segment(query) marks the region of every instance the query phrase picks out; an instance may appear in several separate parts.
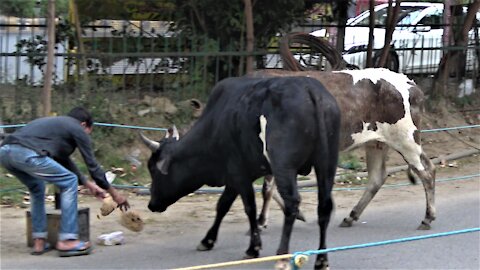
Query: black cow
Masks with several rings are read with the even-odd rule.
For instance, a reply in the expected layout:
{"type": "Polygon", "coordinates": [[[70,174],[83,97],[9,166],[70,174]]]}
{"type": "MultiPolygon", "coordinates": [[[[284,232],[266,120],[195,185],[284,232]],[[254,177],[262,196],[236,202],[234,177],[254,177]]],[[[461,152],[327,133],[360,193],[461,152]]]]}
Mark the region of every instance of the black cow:
{"type": "MultiPolygon", "coordinates": [[[[148,207],[151,211],[161,212],[181,198],[205,185],[226,187],[217,204],[215,221],[197,248],[199,250],[209,250],[213,248],[221,222],[238,195],[241,197],[250,225],[250,244],[246,252],[246,258],[258,257],[262,245],[257,224],[255,194],[252,182],[262,176],[272,174],[275,178],[280,193],[285,202],[283,231],[277,254],[288,254],[290,237],[300,201],[296,180],[297,174],[307,175],[314,166],[318,184],[318,223],[320,227],[320,249],[326,248],[326,232],[333,206],[331,195],[336,169],[339,147],[340,111],[335,99],[322,85],[318,80],[304,77],[260,78],[249,78],[242,77],[225,79],[216,85],[201,116],[188,133],[177,141],[170,136],[159,142],[153,141],[142,135],[143,142],[154,152],[147,163],[152,178],[151,197],[148,207]]],[[[317,256],[315,268],[322,269],[328,266],[327,254],[317,256]]]]}
{"type": "MultiPolygon", "coordinates": [[[[336,99],[341,110],[342,118],[340,141],[340,151],[348,151],[365,145],[367,166],[369,180],[367,188],[360,200],[341,224],[342,227],[349,227],[357,220],[378,191],[385,182],[387,175],[385,167],[388,149],[391,148],[400,153],[409,166],[409,178],[413,182],[416,175],[422,182],[425,190],[426,200],[426,215],[417,229],[426,230],[431,229],[431,222],[435,220],[436,214],[434,203],[435,185],[435,167],[422,149],[419,130],[421,126],[421,115],[423,111],[424,95],[420,88],[404,74],[396,73],[382,68],[329,72],[308,71],[296,72],[277,70],[265,70],[252,73],[252,77],[307,76],[313,78],[321,82],[336,99]]],[[[259,224],[265,227],[268,215],[268,205],[274,190],[272,176],[265,178],[264,192],[265,202],[259,217],[259,224]]]]}

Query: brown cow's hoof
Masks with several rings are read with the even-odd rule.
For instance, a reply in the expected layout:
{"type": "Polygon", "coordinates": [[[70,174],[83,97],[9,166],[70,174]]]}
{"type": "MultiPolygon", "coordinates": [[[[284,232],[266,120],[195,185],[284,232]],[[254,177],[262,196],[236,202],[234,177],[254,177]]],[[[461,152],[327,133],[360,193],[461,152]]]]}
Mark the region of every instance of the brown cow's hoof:
{"type": "Polygon", "coordinates": [[[417,229],[418,230],[429,230],[431,229],[431,225],[422,221],[422,222],[417,229]]]}
{"type": "Polygon", "coordinates": [[[207,251],[212,249],[214,245],[214,241],[210,239],[208,244],[204,244],[203,241],[197,246],[197,250],[200,251],[207,251]],[[211,244],[210,242],[211,240],[211,244]]]}
{"type": "Polygon", "coordinates": [[[267,226],[267,221],[264,217],[260,217],[257,221],[258,227],[261,228],[263,227],[264,228],[268,227],[267,226]]]}
{"type": "Polygon", "coordinates": [[[297,219],[302,221],[305,222],[306,222],[306,219],[303,213],[304,212],[299,211],[298,216],[297,214],[297,219]]]}
{"type": "Polygon", "coordinates": [[[353,221],[351,218],[344,218],[344,219],[340,225],[338,226],[343,227],[352,227],[353,221]]]}
{"type": "Polygon", "coordinates": [[[291,270],[291,265],[289,260],[283,259],[276,262],[274,268],[276,270],[291,270]]]}

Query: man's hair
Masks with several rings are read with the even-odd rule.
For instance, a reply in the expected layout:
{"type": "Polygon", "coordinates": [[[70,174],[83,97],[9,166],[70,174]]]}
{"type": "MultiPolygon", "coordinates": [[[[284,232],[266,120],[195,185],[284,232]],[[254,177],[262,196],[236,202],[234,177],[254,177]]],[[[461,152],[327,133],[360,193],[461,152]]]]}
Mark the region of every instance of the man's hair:
{"type": "Polygon", "coordinates": [[[81,122],[85,122],[87,127],[91,127],[93,124],[93,120],[92,116],[89,111],[82,107],[74,107],[68,114],[68,116],[72,117],[80,121],[81,122]]]}

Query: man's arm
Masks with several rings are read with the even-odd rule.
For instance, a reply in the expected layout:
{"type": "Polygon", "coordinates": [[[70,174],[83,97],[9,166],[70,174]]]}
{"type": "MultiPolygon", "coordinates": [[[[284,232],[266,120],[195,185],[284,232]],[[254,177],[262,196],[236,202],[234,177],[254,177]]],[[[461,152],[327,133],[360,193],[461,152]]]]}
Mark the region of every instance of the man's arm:
{"type": "Polygon", "coordinates": [[[99,187],[107,191],[111,195],[113,200],[117,203],[117,207],[119,207],[122,211],[127,210],[130,206],[126,197],[119,193],[115,188],[110,185],[105,176],[105,172],[101,169],[94,156],[92,148],[91,143],[90,137],[85,133],[81,134],[77,134],[77,146],[87,166],[91,176],[99,187]]]}
{"type": "Polygon", "coordinates": [[[88,180],[87,179],[80,171],[74,162],[68,157],[62,160],[55,160],[58,162],[67,169],[74,173],[78,178],[78,180],[81,185],[85,185],[88,180]]]}

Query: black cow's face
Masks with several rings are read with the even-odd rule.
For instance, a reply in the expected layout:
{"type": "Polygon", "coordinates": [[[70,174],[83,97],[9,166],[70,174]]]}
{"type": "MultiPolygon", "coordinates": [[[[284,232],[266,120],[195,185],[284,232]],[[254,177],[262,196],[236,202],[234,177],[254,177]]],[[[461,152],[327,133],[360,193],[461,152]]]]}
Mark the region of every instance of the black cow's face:
{"type": "Polygon", "coordinates": [[[150,140],[142,134],[140,134],[142,139],[146,146],[150,148],[152,154],[148,162],[148,167],[152,180],[150,189],[151,193],[151,197],[148,207],[152,212],[163,212],[172,204],[181,198],[193,192],[205,184],[205,179],[212,179],[212,175],[205,175],[205,171],[210,171],[204,167],[208,164],[205,161],[191,145],[186,146],[185,140],[179,140],[178,131],[174,128],[169,131],[164,139],[158,142],[150,140]]]}
{"type": "Polygon", "coordinates": [[[176,186],[175,181],[174,174],[168,171],[172,157],[172,148],[175,143],[173,138],[168,139],[163,139],[160,143],[159,148],[153,152],[148,162],[148,167],[152,180],[150,190],[150,201],[147,207],[153,212],[162,212],[166,210],[168,206],[174,203],[178,198],[174,187],[176,186]]]}
{"type": "Polygon", "coordinates": [[[140,133],[141,138],[144,143],[152,152],[152,154],[148,162],[148,167],[152,180],[150,189],[151,197],[148,207],[152,212],[162,212],[166,210],[166,208],[180,198],[176,188],[180,184],[176,183],[175,173],[169,173],[170,164],[174,154],[173,152],[176,144],[179,138],[178,132],[175,126],[168,130],[165,138],[158,142],[149,139],[140,133]]]}

